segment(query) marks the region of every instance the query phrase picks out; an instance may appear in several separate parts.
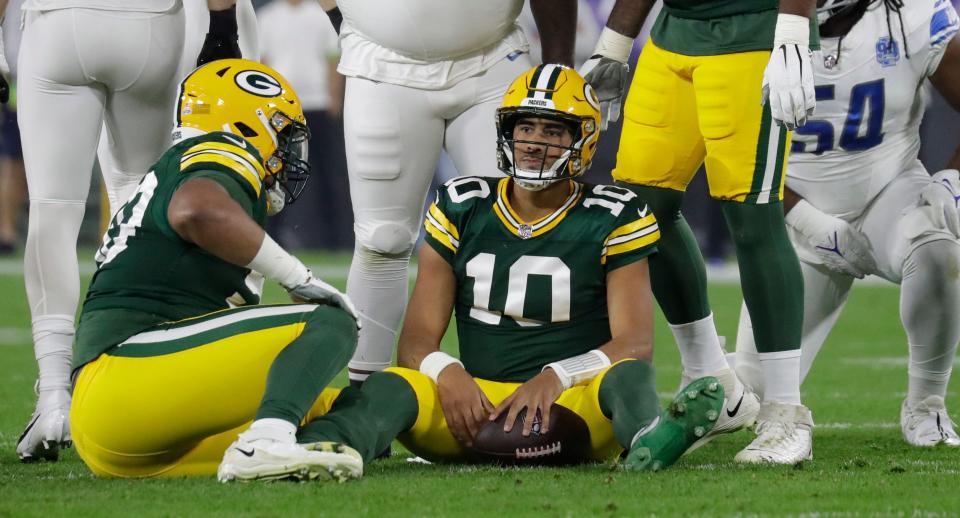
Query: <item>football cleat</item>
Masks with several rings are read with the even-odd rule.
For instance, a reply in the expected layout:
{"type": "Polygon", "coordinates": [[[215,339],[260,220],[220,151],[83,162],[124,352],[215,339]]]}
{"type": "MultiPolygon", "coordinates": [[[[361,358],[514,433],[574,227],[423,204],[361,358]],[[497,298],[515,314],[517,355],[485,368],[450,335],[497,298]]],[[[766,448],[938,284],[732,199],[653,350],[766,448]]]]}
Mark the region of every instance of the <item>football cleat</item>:
{"type": "Polygon", "coordinates": [[[923,447],[932,447],[942,443],[954,447],[960,446],[960,438],[955,429],[955,425],[947,413],[943,397],[931,395],[913,407],[909,406],[906,399],[902,402],[900,418],[901,428],[905,441],[911,445],[923,447]]]}
{"type": "Polygon", "coordinates": [[[706,436],[715,425],[724,406],[724,387],[715,377],[704,377],[694,381],[682,390],[670,404],[665,412],[637,434],[621,465],[624,469],[634,471],[658,471],[674,464],[696,441],[706,436]]]}
{"type": "Polygon", "coordinates": [[[17,443],[16,450],[18,456],[22,462],[32,462],[42,460],[54,461],[58,460],[60,448],[66,448],[72,446],[69,418],[71,396],[67,390],[60,390],[55,393],[44,393],[45,397],[40,400],[25,429],[20,436],[17,443]]]}
{"type": "Polygon", "coordinates": [[[361,455],[354,449],[340,443],[324,442],[301,444],[263,438],[246,440],[241,435],[227,450],[217,472],[217,479],[224,483],[236,480],[294,480],[301,481],[310,480],[329,481],[333,480],[341,482],[362,477],[363,461],[361,455]]]}
{"type": "Polygon", "coordinates": [[[762,402],[756,424],[757,437],[734,457],[736,462],[758,464],[765,463],[793,465],[812,458],[812,430],[813,424],[811,412],[804,406],[774,402],[762,402]]]}
{"type": "Polygon", "coordinates": [[[727,368],[713,375],[723,385],[725,395],[724,406],[713,429],[704,436],[696,441],[685,453],[689,453],[706,444],[721,434],[730,433],[754,426],[760,407],[760,402],[758,396],[747,388],[738,378],[733,369],[727,368]]]}

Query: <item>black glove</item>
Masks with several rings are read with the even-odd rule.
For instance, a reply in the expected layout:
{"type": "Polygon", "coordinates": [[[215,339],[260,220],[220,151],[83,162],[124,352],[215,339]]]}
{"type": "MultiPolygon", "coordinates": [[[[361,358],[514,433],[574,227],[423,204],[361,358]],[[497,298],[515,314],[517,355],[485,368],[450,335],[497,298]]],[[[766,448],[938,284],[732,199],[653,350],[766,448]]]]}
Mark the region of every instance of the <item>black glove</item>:
{"type": "Polygon", "coordinates": [[[210,22],[209,29],[197,60],[197,66],[220,59],[241,58],[241,52],[238,42],[238,28],[236,18],[236,8],[233,6],[225,10],[219,11],[210,11],[210,22]]]}
{"type": "Polygon", "coordinates": [[[1,73],[0,76],[0,103],[6,104],[9,100],[10,89],[8,83],[1,73]]]}
{"type": "Polygon", "coordinates": [[[337,34],[339,35],[343,18],[342,14],[338,6],[328,11],[324,11],[329,18],[337,34]]]}

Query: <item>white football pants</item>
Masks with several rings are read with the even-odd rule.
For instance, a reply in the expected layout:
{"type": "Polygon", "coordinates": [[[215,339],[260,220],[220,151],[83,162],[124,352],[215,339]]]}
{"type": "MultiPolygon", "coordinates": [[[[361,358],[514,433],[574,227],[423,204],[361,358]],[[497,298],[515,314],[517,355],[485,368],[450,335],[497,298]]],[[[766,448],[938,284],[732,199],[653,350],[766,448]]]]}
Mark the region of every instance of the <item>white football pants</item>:
{"type": "Polygon", "coordinates": [[[119,170],[145,172],[169,144],[176,84],[174,78],[182,53],[184,19],[179,5],[173,12],[161,13],[106,11],[73,8],[27,14],[19,58],[18,102],[19,120],[30,201],[24,272],[26,288],[32,317],[36,353],[41,362],[40,390],[67,384],[75,314],[79,296],[79,278],[76,245],[83,216],[101,127],[105,125],[116,149],[115,157],[119,170]],[[59,357],[53,381],[46,379],[42,358],[59,357]]]}
{"type": "Polygon", "coordinates": [[[344,116],[345,145],[354,215],[355,249],[347,283],[347,293],[362,314],[363,324],[356,353],[349,365],[351,379],[363,381],[370,372],[382,370],[390,365],[397,332],[407,302],[409,260],[421,226],[424,202],[437,165],[441,147],[447,151],[460,175],[502,176],[497,166],[495,112],[507,88],[515,78],[532,66],[527,53],[513,60],[504,59],[489,70],[443,90],[423,90],[350,77],[346,81],[344,116]]]}
{"type": "MultiPolygon", "coordinates": [[[[900,316],[907,335],[910,354],[908,375],[910,379],[908,397],[918,401],[931,394],[944,396],[960,335],[960,297],[960,243],[949,233],[932,225],[927,218],[914,218],[920,191],[930,182],[930,176],[919,166],[894,179],[876,198],[862,216],[851,223],[869,238],[877,266],[876,271],[868,272],[900,285],[900,316]]],[[[817,355],[842,311],[854,280],[851,276],[831,272],[821,265],[802,260],[801,265],[804,281],[804,318],[801,348],[801,382],[807,376],[817,355]]],[[[749,315],[744,305],[741,309],[735,364],[738,376],[762,395],[761,373],[749,315]]],[[[810,245],[791,230],[791,240],[798,249],[810,245]]],[[[815,257],[811,252],[800,257],[815,257]]]]}

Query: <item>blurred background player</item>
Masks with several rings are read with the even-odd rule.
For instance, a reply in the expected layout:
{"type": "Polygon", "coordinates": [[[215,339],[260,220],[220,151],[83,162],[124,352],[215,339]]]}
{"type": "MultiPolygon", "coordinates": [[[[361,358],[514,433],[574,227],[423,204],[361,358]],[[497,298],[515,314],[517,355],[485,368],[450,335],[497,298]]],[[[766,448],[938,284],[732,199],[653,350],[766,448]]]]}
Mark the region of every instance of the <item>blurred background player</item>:
{"type": "Polygon", "coordinates": [[[352,216],[343,140],[342,121],[344,78],[336,70],[340,54],[337,34],[328,21],[323,9],[315,0],[273,0],[258,10],[262,61],[284,75],[296,89],[303,103],[307,124],[311,131],[311,182],[297,202],[270,222],[270,231],[284,247],[299,249],[349,250],[353,248],[352,216]]]}
{"type": "MultiPolygon", "coordinates": [[[[442,148],[446,150],[460,174],[500,175],[488,146],[496,140],[491,122],[506,87],[530,66],[527,41],[517,22],[524,0],[497,0],[485,2],[452,2],[445,0],[341,0],[338,7],[343,19],[340,29],[341,58],[338,71],[345,76],[344,129],[356,243],[346,289],[363,315],[364,325],[356,355],[350,364],[351,381],[362,381],[369,373],[389,366],[407,298],[409,261],[417,236],[427,192],[442,148]]],[[[572,64],[577,0],[530,0],[540,31],[544,62],[572,64]]]]}
{"type": "Polygon", "coordinates": [[[309,134],[297,95],[283,77],[270,68],[248,60],[220,60],[197,69],[182,84],[172,148],[166,151],[113,219],[96,256],[98,266],[84,303],[77,334],[76,394],[70,414],[78,455],[96,475],[118,477],[217,475],[222,482],[238,479],[343,479],[359,477],[363,468],[358,454],[332,444],[297,445],[294,433],[313,405],[323,406],[322,389],[344,368],[356,345],[357,317],[347,297],[317,278],[297,259],[286,252],[263,231],[267,218],[295,199],[310,173],[306,158],[309,134]],[[315,304],[259,306],[263,277],[279,282],[295,301],[315,304]]]}
{"type": "MultiPolygon", "coordinates": [[[[713,433],[733,432],[758,420],[759,438],[736,456],[737,461],[794,464],[810,457],[812,449],[811,416],[799,398],[799,351],[802,316],[802,281],[798,261],[786,234],[781,203],[782,175],[791,129],[803,125],[815,106],[810,60],[812,0],[759,0],[715,1],[666,0],[641,55],[626,104],[624,125],[613,178],[648,202],[661,225],[662,243],[650,261],[654,292],[679,345],[685,376],[692,378],[715,374],[723,383],[728,398],[726,409],[713,433]],[[696,170],[705,161],[711,196],[720,200],[736,248],[745,300],[753,317],[768,391],[759,409],[755,396],[744,388],[726,363],[708,300],[704,262],[691,229],[680,212],[682,197],[696,170]]],[[[626,62],[635,39],[655,0],[619,0],[614,6],[591,59],[580,68],[600,96],[605,121],[617,120],[626,79],[626,62]]]]}
{"type": "MultiPolygon", "coordinates": [[[[70,362],[79,292],[79,273],[76,247],[101,129],[106,124],[116,169],[105,169],[105,185],[114,200],[135,184],[124,172],[114,177],[110,171],[146,171],[170,143],[171,118],[184,42],[184,15],[181,0],[26,0],[23,5],[25,24],[19,59],[18,108],[30,203],[29,222],[24,262],[24,276],[31,314],[34,345],[39,367],[37,408],[16,446],[21,460],[56,459],[58,445],[69,442],[70,362]]],[[[200,55],[206,59],[236,52],[236,34],[228,34],[234,0],[207,0],[210,10],[228,9],[229,16],[211,15],[211,28],[200,55]]]]}
{"type": "MultiPolygon", "coordinates": [[[[9,91],[9,100],[0,107],[0,255],[12,254],[19,245],[21,231],[20,224],[23,218],[27,192],[19,129],[17,124],[16,99],[16,59],[11,59],[5,72],[9,91]]],[[[19,16],[5,17],[2,24],[0,56],[16,56],[18,51],[20,37],[19,16]]],[[[7,5],[7,12],[18,13],[20,0],[15,0],[7,5]]]]}
{"type": "Polygon", "coordinates": [[[599,104],[590,86],[572,69],[547,63],[525,72],[507,89],[497,116],[499,167],[509,178],[465,177],[449,181],[439,189],[425,219],[427,246],[422,247],[416,284],[399,341],[399,367],[371,375],[360,390],[348,387],[335,402],[331,412],[303,427],[300,442],[335,441],[355,447],[368,462],[398,435],[411,451],[431,461],[468,461],[477,431],[490,420],[506,414],[506,432],[525,411],[522,434],[529,436],[537,413],[542,416],[538,433],[549,433],[554,401],[578,414],[590,429],[589,460],[605,461],[628,449],[624,467],[637,470],[656,470],[671,465],[697,438],[712,427],[722,406],[723,390],[715,378],[701,378],[687,387],[669,413],[661,413],[652,369],[653,311],[646,257],[655,251],[658,234],[656,220],[634,193],[619,187],[584,184],[574,180],[589,168],[600,132],[599,104]],[[438,350],[455,310],[461,361],[438,350]]]}
{"type": "MultiPolygon", "coordinates": [[[[960,225],[956,201],[960,196],[960,147],[946,168],[931,176],[917,158],[921,145],[919,131],[929,81],[955,109],[960,109],[960,22],[953,6],[947,0],[828,0],[818,10],[824,57],[814,61],[818,105],[816,117],[796,132],[787,173],[785,203],[789,233],[800,257],[805,285],[801,380],[806,377],[819,350],[840,315],[855,278],[873,274],[901,285],[900,311],[909,346],[908,389],[901,407],[901,427],[905,441],[915,446],[960,445],[960,440],[946,411],[944,400],[960,334],[960,244],[960,225]]],[[[735,367],[745,381],[763,393],[749,313],[742,311],[735,367]]]]}

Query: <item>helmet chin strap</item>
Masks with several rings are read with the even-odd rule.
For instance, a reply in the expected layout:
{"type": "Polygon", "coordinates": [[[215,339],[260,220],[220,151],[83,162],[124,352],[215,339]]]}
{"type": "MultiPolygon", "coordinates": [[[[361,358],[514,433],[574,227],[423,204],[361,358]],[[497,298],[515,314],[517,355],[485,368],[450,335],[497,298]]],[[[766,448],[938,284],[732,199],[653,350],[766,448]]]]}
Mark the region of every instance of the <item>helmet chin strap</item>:
{"type": "Polygon", "coordinates": [[[533,180],[523,179],[519,177],[513,177],[513,180],[522,188],[526,190],[535,192],[540,191],[561,180],[562,179],[553,179],[533,180]]]}

